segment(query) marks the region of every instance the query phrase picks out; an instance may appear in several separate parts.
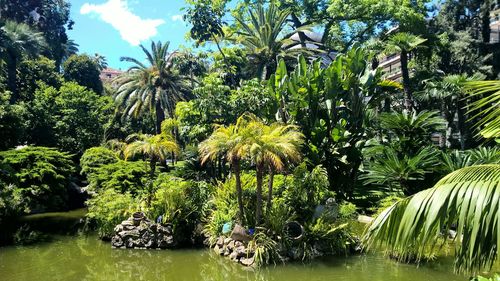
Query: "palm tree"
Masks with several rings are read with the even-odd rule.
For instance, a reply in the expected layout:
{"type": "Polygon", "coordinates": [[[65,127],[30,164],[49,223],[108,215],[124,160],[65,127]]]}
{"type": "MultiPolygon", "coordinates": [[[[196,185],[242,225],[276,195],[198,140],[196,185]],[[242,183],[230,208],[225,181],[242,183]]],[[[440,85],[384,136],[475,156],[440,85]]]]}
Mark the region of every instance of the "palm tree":
{"type": "Polygon", "coordinates": [[[466,167],[449,174],[439,181],[434,187],[422,191],[395,204],[380,214],[372,223],[364,234],[363,243],[367,249],[383,247],[402,260],[415,259],[420,260],[424,255],[437,252],[440,245],[439,241],[446,243],[447,239],[441,239],[455,224],[457,233],[455,240],[455,269],[459,271],[476,272],[484,268],[491,268],[498,256],[498,251],[500,244],[500,165],[493,164],[466,167]]]}
{"type": "Polygon", "coordinates": [[[476,126],[480,129],[480,134],[485,138],[491,138],[496,139],[500,138],[500,106],[498,106],[500,101],[500,80],[496,80],[492,81],[479,81],[466,83],[465,87],[470,93],[470,97],[481,97],[470,105],[469,112],[475,113],[475,117],[481,117],[481,119],[476,126]]]}
{"type": "Polygon", "coordinates": [[[121,60],[130,62],[135,65],[130,67],[127,72],[117,78],[116,81],[119,85],[114,99],[124,108],[124,115],[136,116],[147,110],[155,115],[156,131],[157,135],[161,133],[161,123],[165,118],[165,114],[170,117],[174,117],[175,106],[178,101],[185,100],[189,97],[187,89],[189,79],[179,73],[174,62],[177,53],[168,53],[169,41],[166,44],[151,42],[151,51],[147,50],[144,46],[140,45],[147,58],[148,66],[136,59],[128,57],[122,57],[121,60]]]}
{"type": "Polygon", "coordinates": [[[236,124],[227,126],[218,126],[208,139],[200,143],[199,147],[199,151],[202,165],[208,161],[216,161],[221,158],[225,157],[230,164],[234,174],[235,178],[237,198],[239,211],[238,216],[240,223],[243,223],[244,213],[241,182],[240,176],[241,172],[240,162],[246,155],[245,148],[249,138],[249,131],[247,128],[248,120],[248,116],[244,115],[239,118],[236,124]]]}
{"type": "Polygon", "coordinates": [[[7,67],[7,85],[13,94],[10,100],[14,101],[18,98],[18,93],[16,83],[17,74],[16,74],[18,63],[22,56],[34,57],[42,51],[47,46],[42,32],[34,30],[26,24],[11,21],[7,21],[4,26],[0,28],[1,29],[2,37],[0,43],[0,57],[5,59],[7,67]]]}
{"type": "Polygon", "coordinates": [[[390,132],[397,138],[400,145],[400,152],[413,155],[424,146],[431,144],[431,134],[442,130],[444,126],[444,121],[437,112],[433,111],[409,112],[406,111],[402,113],[385,113],[380,116],[381,127],[388,130],[390,132]]]}
{"type": "Polygon", "coordinates": [[[153,181],[156,169],[157,162],[165,163],[165,162],[170,155],[178,152],[178,147],[173,137],[165,133],[152,136],[148,135],[136,135],[132,136],[137,140],[131,142],[125,146],[124,153],[125,159],[139,155],[149,158],[150,170],[150,183],[148,193],[148,207],[150,203],[153,190],[153,181]]]}
{"type": "Polygon", "coordinates": [[[252,122],[247,126],[252,133],[251,141],[247,142],[248,155],[252,160],[256,167],[257,192],[256,217],[257,226],[260,222],[262,211],[262,192],[263,178],[266,170],[269,171],[268,193],[267,204],[267,210],[269,211],[272,203],[273,181],[275,171],[281,171],[285,168],[285,164],[299,161],[301,157],[300,148],[303,142],[303,135],[299,131],[298,127],[293,125],[283,125],[276,123],[268,126],[257,120],[252,122]]]}
{"type": "Polygon", "coordinates": [[[238,36],[237,41],[244,46],[252,64],[257,68],[257,75],[263,80],[267,79],[272,67],[276,65],[278,56],[284,57],[286,56],[295,57],[298,53],[311,52],[311,49],[303,48],[300,47],[300,42],[295,42],[289,38],[297,31],[287,35],[282,35],[287,19],[290,15],[290,11],[286,9],[279,9],[273,3],[266,9],[261,4],[252,9],[248,9],[245,15],[236,16],[235,18],[241,29],[236,33],[238,36]]]}
{"type": "Polygon", "coordinates": [[[458,120],[457,125],[460,136],[460,141],[461,149],[464,150],[467,148],[467,144],[470,139],[470,130],[467,124],[466,110],[464,97],[467,91],[463,88],[463,84],[472,81],[476,81],[484,78],[484,75],[477,75],[469,76],[462,74],[456,75],[448,75],[437,81],[431,81],[426,83],[426,88],[423,92],[419,94],[419,99],[432,102],[437,100],[440,104],[440,110],[443,118],[447,123],[447,128],[440,141],[440,146],[450,146],[449,140],[448,140],[452,133],[451,126],[454,120],[455,114],[456,114],[458,120]]]}
{"type": "Polygon", "coordinates": [[[106,57],[97,53],[96,52],[92,58],[94,62],[95,62],[98,67],[99,70],[101,71],[106,68],[107,68],[108,64],[106,57]]]}
{"type": "Polygon", "coordinates": [[[401,69],[403,81],[403,85],[405,94],[405,106],[406,110],[414,110],[413,96],[410,84],[410,78],[409,74],[408,65],[409,54],[423,44],[427,40],[418,36],[408,33],[403,32],[399,32],[389,37],[388,41],[386,42],[385,51],[386,54],[390,54],[399,53],[400,55],[401,69]]]}

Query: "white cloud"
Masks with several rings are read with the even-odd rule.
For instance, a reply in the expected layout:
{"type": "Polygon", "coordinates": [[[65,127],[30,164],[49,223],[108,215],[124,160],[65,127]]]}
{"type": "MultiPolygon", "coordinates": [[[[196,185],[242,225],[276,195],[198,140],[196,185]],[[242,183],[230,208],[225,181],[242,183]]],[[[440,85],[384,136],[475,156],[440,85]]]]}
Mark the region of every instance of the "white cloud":
{"type": "Polygon", "coordinates": [[[174,15],[171,17],[172,21],[183,21],[183,16],[181,15],[174,15]]]}
{"type": "Polygon", "coordinates": [[[106,2],[99,5],[87,3],[83,4],[80,10],[80,14],[90,14],[94,13],[99,15],[102,20],[112,25],[115,29],[119,31],[122,38],[126,41],[135,46],[139,45],[143,41],[155,36],[158,33],[157,28],[166,22],[161,19],[143,19],[137,15],[131,12],[128,6],[127,0],[109,0],[106,2]]]}

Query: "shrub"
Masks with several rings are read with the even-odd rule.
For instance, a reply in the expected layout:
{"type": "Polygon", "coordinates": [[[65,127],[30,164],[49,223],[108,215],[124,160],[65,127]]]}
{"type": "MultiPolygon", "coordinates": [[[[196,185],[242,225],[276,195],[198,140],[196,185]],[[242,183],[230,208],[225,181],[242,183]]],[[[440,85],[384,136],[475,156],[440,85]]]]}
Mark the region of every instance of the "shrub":
{"type": "Polygon", "coordinates": [[[22,208],[24,204],[23,199],[21,195],[20,190],[12,184],[6,184],[0,181],[0,227],[5,218],[15,217],[22,213],[23,209],[22,208]]]}
{"type": "Polygon", "coordinates": [[[88,176],[89,184],[86,190],[91,193],[95,193],[102,190],[113,189],[121,193],[129,192],[134,196],[143,192],[148,181],[149,169],[148,163],[141,161],[126,161],[120,160],[114,163],[107,164],[95,169],[95,172],[88,176]]]}
{"type": "Polygon", "coordinates": [[[182,243],[186,242],[191,238],[198,223],[200,223],[205,213],[207,202],[211,192],[210,186],[205,183],[201,183],[192,181],[187,181],[181,178],[174,177],[166,173],[161,173],[154,184],[156,190],[147,213],[150,218],[155,219],[161,216],[163,223],[172,223],[177,242],[182,243]]]}
{"type": "Polygon", "coordinates": [[[74,170],[74,165],[69,154],[55,150],[57,149],[42,147],[27,147],[23,148],[0,152],[0,166],[4,167],[5,172],[0,174],[0,178],[7,184],[14,184],[17,188],[16,193],[23,202],[23,209],[27,212],[35,210],[41,211],[58,210],[62,209],[66,205],[68,197],[67,189],[70,183],[70,177],[74,170]]]}
{"type": "Polygon", "coordinates": [[[86,175],[95,173],[98,168],[104,165],[109,164],[115,163],[119,161],[119,159],[115,152],[109,149],[102,147],[93,147],[88,149],[87,149],[80,159],[81,173],[86,175]]]}
{"type": "Polygon", "coordinates": [[[100,237],[103,238],[110,238],[113,233],[114,227],[129,217],[137,208],[137,204],[129,193],[122,194],[112,189],[107,189],[99,193],[99,195],[87,201],[88,211],[86,215],[88,223],[93,224],[97,230],[100,237]]]}

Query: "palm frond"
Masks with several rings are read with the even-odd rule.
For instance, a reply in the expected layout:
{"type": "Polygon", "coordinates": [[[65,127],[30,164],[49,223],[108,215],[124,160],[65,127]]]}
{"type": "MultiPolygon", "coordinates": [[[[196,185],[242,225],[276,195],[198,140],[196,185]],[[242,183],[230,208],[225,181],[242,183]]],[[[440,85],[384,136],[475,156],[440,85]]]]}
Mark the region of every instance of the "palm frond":
{"type": "Polygon", "coordinates": [[[432,188],[422,191],[395,204],[380,214],[372,223],[364,234],[363,243],[366,249],[373,249],[379,247],[387,249],[390,254],[406,261],[413,259],[420,260],[427,254],[437,252],[440,246],[446,242],[446,235],[455,225],[457,233],[455,241],[455,270],[461,272],[474,272],[491,267],[497,258],[500,241],[500,165],[480,165],[463,168],[447,175],[432,188]]]}

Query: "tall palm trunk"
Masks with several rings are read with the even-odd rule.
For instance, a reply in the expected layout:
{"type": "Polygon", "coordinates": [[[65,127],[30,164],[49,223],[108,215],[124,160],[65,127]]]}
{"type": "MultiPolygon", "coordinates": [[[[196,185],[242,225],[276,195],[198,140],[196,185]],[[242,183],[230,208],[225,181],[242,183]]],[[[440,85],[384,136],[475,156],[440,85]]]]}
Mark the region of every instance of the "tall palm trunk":
{"type": "Polygon", "coordinates": [[[457,108],[456,107],[457,113],[457,120],[458,118],[457,126],[459,131],[460,139],[461,150],[464,150],[468,148],[469,134],[469,132],[467,128],[464,105],[463,104],[460,99],[458,99],[456,104],[457,108]]]}
{"type": "Polygon", "coordinates": [[[268,192],[267,203],[266,209],[266,212],[269,213],[272,207],[273,186],[274,176],[274,170],[271,166],[269,169],[268,192]]]}
{"type": "Polygon", "coordinates": [[[408,53],[406,50],[402,50],[400,55],[401,67],[405,97],[404,103],[405,107],[405,109],[409,111],[413,110],[413,98],[410,83],[410,79],[408,67],[408,53]]]}
{"type": "Polygon", "coordinates": [[[154,186],[153,188],[153,183],[156,167],[156,161],[155,157],[151,157],[150,162],[150,180],[148,188],[147,205],[149,208],[151,205],[152,198],[153,194],[153,192],[154,186]]]}
{"type": "Polygon", "coordinates": [[[161,106],[161,102],[160,101],[156,101],[155,104],[156,126],[156,134],[160,134],[161,132],[161,124],[165,119],[165,114],[161,106]]]}
{"type": "Polygon", "coordinates": [[[238,218],[240,223],[244,223],[243,219],[244,217],[243,201],[242,196],[242,191],[240,173],[240,166],[239,159],[233,158],[232,161],[231,166],[232,166],[235,177],[236,188],[238,205],[239,211],[238,218]]]}
{"type": "Polygon", "coordinates": [[[11,103],[17,102],[18,94],[16,82],[17,74],[17,59],[15,55],[16,54],[10,54],[8,55],[7,64],[7,84],[9,89],[12,93],[11,99],[11,103]]]}
{"type": "Polygon", "coordinates": [[[255,220],[255,224],[257,227],[260,223],[262,211],[262,188],[263,182],[264,168],[262,164],[257,164],[256,169],[256,178],[257,182],[256,195],[256,207],[255,220]]]}

